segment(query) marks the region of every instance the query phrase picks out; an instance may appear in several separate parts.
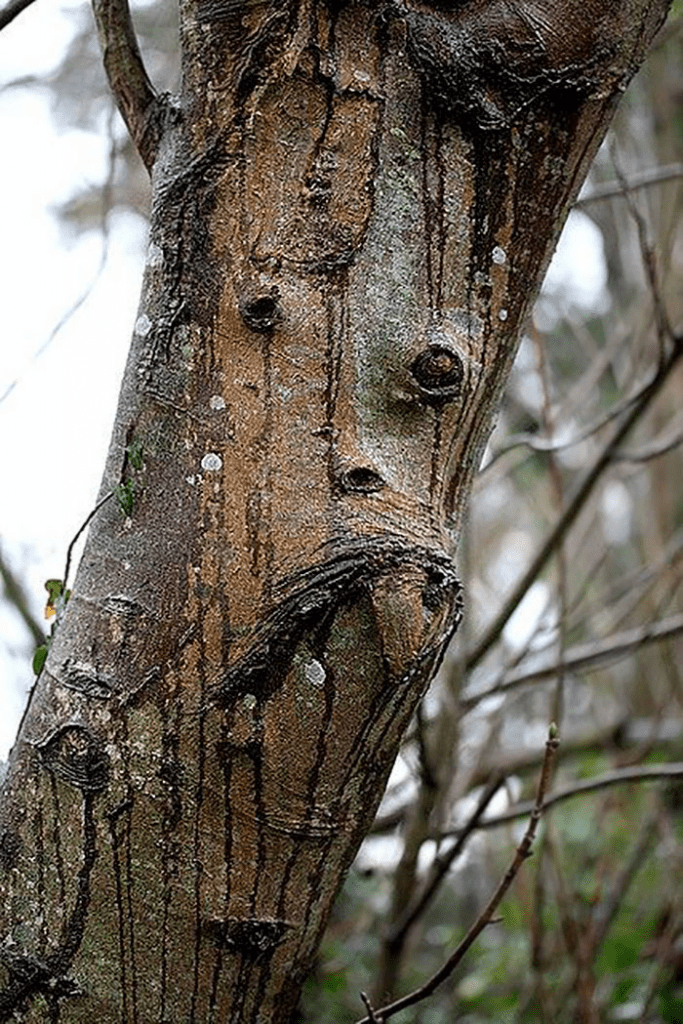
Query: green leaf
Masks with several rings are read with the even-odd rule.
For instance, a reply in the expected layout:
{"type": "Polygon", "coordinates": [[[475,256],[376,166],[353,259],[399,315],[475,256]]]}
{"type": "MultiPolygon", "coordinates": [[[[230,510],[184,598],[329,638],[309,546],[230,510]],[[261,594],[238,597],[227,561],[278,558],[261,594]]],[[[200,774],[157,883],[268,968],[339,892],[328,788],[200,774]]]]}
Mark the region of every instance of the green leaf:
{"type": "Polygon", "coordinates": [[[54,605],[62,593],[64,585],[62,579],[48,579],[45,583],[45,588],[49,596],[49,603],[54,605]]]}
{"type": "Polygon", "coordinates": [[[32,665],[33,670],[36,675],[39,675],[43,668],[48,654],[48,644],[45,643],[38,646],[33,656],[32,665]]]}

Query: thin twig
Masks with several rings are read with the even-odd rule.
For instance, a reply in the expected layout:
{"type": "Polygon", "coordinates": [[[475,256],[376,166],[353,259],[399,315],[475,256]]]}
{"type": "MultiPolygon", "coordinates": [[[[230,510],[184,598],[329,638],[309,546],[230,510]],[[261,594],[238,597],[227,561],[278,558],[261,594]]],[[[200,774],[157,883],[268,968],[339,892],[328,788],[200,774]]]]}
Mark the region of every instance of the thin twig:
{"type": "Polygon", "coordinates": [[[30,610],[28,599],[22,586],[4,559],[0,550],[0,576],[3,584],[5,597],[21,617],[36,644],[43,644],[45,637],[45,630],[32,614],[30,610]]]}
{"type": "Polygon", "coordinates": [[[365,992],[361,990],[360,997],[366,1009],[368,1017],[367,1018],[370,1024],[383,1024],[382,1020],[376,1016],[369,998],[365,992]]]}
{"type": "MultiPolygon", "coordinates": [[[[659,721],[647,718],[625,720],[600,731],[568,740],[564,739],[555,761],[564,761],[592,750],[603,753],[611,751],[621,752],[646,743],[649,750],[678,744],[683,733],[683,719],[674,717],[659,721]]],[[[487,760],[469,779],[470,788],[484,785],[492,773],[508,779],[511,775],[524,775],[540,768],[541,761],[536,752],[529,752],[506,759],[487,760]]],[[[403,822],[410,804],[397,807],[389,813],[378,816],[371,829],[371,835],[379,835],[392,830],[403,822]]],[[[506,811],[503,821],[498,817],[477,822],[477,829],[492,827],[512,820],[506,811]]],[[[461,829],[428,837],[433,840],[460,836],[461,829]]],[[[521,817],[528,813],[530,805],[524,803],[519,810],[515,809],[513,818],[521,817]]],[[[621,778],[615,781],[634,781],[621,778]]]]}
{"type": "Polygon", "coordinates": [[[435,894],[441,882],[452,865],[462,852],[470,835],[475,831],[490,802],[503,784],[504,779],[500,774],[490,779],[481,794],[473,813],[458,834],[458,838],[451,848],[436,858],[432,866],[429,878],[421,892],[392,930],[389,940],[393,945],[402,940],[415,922],[421,915],[435,894]]]}
{"type": "MultiPolygon", "coordinates": [[[[613,770],[596,777],[555,792],[544,801],[544,810],[571,799],[617,785],[632,783],[642,783],[683,778],[683,761],[651,766],[631,767],[613,770]]],[[[476,827],[480,830],[498,827],[527,816],[534,806],[529,800],[516,805],[492,818],[483,818],[476,827]]],[[[456,838],[459,830],[453,830],[431,838],[456,838]]]]}
{"type": "Polygon", "coordinates": [[[624,898],[637,872],[644,864],[648,850],[657,830],[660,808],[655,808],[643,822],[632,848],[604,898],[594,907],[589,935],[591,959],[592,960],[605,939],[622,904],[624,898]]]}
{"type": "Polygon", "coordinates": [[[637,173],[625,180],[619,179],[615,182],[607,182],[595,186],[585,195],[580,197],[574,205],[574,209],[581,209],[594,203],[617,197],[624,197],[630,192],[649,187],[683,177],[683,163],[674,163],[637,173]]]}
{"type": "Polygon", "coordinates": [[[585,473],[564,511],[540,547],[524,575],[506,601],[493,622],[465,659],[466,670],[470,672],[476,667],[500,637],[507,623],[583,508],[613,456],[625,438],[659,393],[683,354],[683,337],[676,337],[668,355],[658,364],[649,384],[641,393],[638,399],[628,411],[585,473]]]}
{"type": "Polygon", "coordinates": [[[677,422],[681,420],[681,416],[676,416],[673,429],[670,423],[667,432],[636,450],[616,452],[614,457],[615,461],[634,463],[640,463],[647,462],[666,454],[683,443],[683,428],[675,429],[677,422]]]}
{"type": "Polygon", "coordinates": [[[63,590],[66,591],[71,562],[73,549],[80,536],[92,520],[96,514],[114,495],[115,491],[110,491],[98,502],[85,519],[72,539],[68,547],[65,567],[63,579],[63,590]]]}
{"type": "MultiPolygon", "coordinates": [[[[101,224],[101,236],[102,242],[99,263],[92,278],[78,297],[62,315],[50,332],[48,336],[30,358],[28,366],[40,359],[52,344],[63,329],[71,320],[92,294],[104,271],[109,257],[110,237],[108,216],[111,203],[111,192],[116,154],[114,142],[112,135],[112,124],[110,119],[109,127],[110,133],[110,144],[107,176],[103,184],[102,195],[101,224]]],[[[26,367],[10,383],[0,397],[0,404],[5,401],[20,382],[25,371],[26,367]]]]}
{"type": "Polygon", "coordinates": [[[560,661],[553,660],[536,666],[507,673],[498,683],[470,697],[463,698],[461,705],[462,711],[469,711],[487,697],[512,691],[529,684],[556,679],[560,671],[591,671],[627,656],[639,648],[683,634],[683,613],[644,626],[623,631],[601,640],[575,646],[566,650],[560,661]]]}
{"type": "Polygon", "coordinates": [[[629,395],[584,429],[565,440],[556,440],[552,438],[545,438],[526,433],[513,435],[501,448],[494,452],[491,458],[479,472],[477,478],[478,483],[482,480],[493,466],[503,457],[524,446],[531,451],[544,454],[561,452],[578,445],[592,437],[620,416],[624,411],[633,406],[652,383],[648,382],[633,395],[629,395]]]}
{"type": "Polygon", "coordinates": [[[616,149],[616,144],[613,140],[610,152],[616,175],[619,182],[623,189],[624,197],[631,215],[636,225],[642,261],[651,293],[660,350],[663,354],[665,342],[673,338],[673,334],[666,307],[661,291],[657,256],[649,239],[647,226],[644,218],[634,199],[631,188],[620,166],[616,149]]]}
{"type": "MultiPolygon", "coordinates": [[[[545,748],[545,752],[537,794],[527,829],[516,851],[514,859],[492,895],[487,905],[458,946],[441,967],[429,980],[409,994],[375,1011],[376,1018],[385,1021],[395,1014],[427,998],[445,980],[450,976],[485,927],[491,923],[496,909],[505,895],[517,874],[522,864],[531,854],[531,848],[543,810],[547,788],[551,777],[554,754],[559,744],[556,728],[551,726],[545,748]]],[[[369,1017],[365,1017],[356,1024],[373,1024],[369,1017]]]]}
{"type": "MultiPolygon", "coordinates": [[[[567,579],[567,554],[564,542],[559,542],[555,557],[557,568],[558,615],[556,650],[557,654],[554,696],[549,716],[561,729],[563,721],[566,667],[565,661],[568,606],[567,579]]],[[[550,383],[545,348],[537,331],[532,326],[531,333],[537,352],[538,371],[542,384],[543,397],[542,410],[542,419],[546,433],[553,435],[554,429],[550,383]]],[[[548,473],[553,494],[555,510],[560,515],[565,504],[563,478],[556,457],[552,453],[548,460],[548,473]]]]}
{"type": "MultiPolygon", "coordinates": [[[[579,592],[575,603],[577,612],[567,628],[584,632],[593,622],[596,615],[603,616],[605,609],[609,609],[610,628],[614,630],[630,616],[632,615],[654,587],[672,576],[677,580],[682,576],[678,566],[683,554],[683,530],[679,528],[656,558],[651,556],[647,566],[640,565],[637,569],[619,576],[614,582],[591,601],[582,605],[579,600],[584,596],[579,592]]],[[[597,570],[588,565],[583,571],[586,579],[583,590],[588,587],[597,579],[597,570]]],[[[648,616],[651,616],[651,605],[648,605],[648,616]]]]}
{"type": "Polygon", "coordinates": [[[681,918],[679,912],[680,896],[675,888],[668,910],[668,921],[660,935],[654,941],[654,947],[652,954],[655,963],[655,967],[648,980],[645,993],[642,1000],[642,1006],[639,1024],[643,1024],[647,1019],[651,1005],[658,993],[663,976],[666,970],[671,968],[676,954],[676,939],[681,929],[681,918]]]}

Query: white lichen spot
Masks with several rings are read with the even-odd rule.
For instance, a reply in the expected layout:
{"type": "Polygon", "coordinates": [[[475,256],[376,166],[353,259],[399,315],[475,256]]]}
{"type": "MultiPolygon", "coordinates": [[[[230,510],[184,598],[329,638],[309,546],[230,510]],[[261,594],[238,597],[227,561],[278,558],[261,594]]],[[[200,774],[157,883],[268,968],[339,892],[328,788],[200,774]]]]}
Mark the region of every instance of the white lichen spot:
{"type": "Polygon", "coordinates": [[[209,452],[204,455],[201,462],[201,468],[208,472],[217,472],[221,470],[223,465],[221,457],[216,452],[209,452]]]}
{"type": "Polygon", "coordinates": [[[314,686],[319,687],[324,683],[326,676],[325,670],[319,661],[313,658],[305,667],[305,677],[307,682],[314,686]]]}
{"type": "Polygon", "coordinates": [[[255,694],[247,693],[244,697],[242,701],[242,705],[244,709],[248,711],[252,711],[255,707],[257,702],[255,694]]]}
{"type": "Polygon", "coordinates": [[[148,250],[146,261],[147,265],[151,267],[159,267],[163,265],[164,258],[163,257],[163,251],[160,246],[154,243],[151,243],[148,250]]]}
{"type": "Polygon", "coordinates": [[[142,338],[146,337],[149,333],[152,327],[151,319],[145,314],[141,314],[137,319],[135,323],[134,331],[136,335],[142,338]]]}
{"type": "Polygon", "coordinates": [[[220,395],[212,395],[209,403],[212,411],[220,411],[226,409],[226,403],[224,398],[220,395]]]}
{"type": "Polygon", "coordinates": [[[504,249],[498,246],[493,248],[492,255],[492,259],[495,264],[500,266],[505,264],[506,260],[506,254],[504,249]]]}
{"type": "Polygon", "coordinates": [[[189,485],[193,486],[195,484],[196,480],[196,479],[195,475],[190,475],[186,477],[186,481],[189,485]]]}
{"type": "Polygon", "coordinates": [[[502,308],[499,312],[498,317],[501,322],[505,322],[507,320],[508,316],[508,310],[504,308],[502,308]]]}

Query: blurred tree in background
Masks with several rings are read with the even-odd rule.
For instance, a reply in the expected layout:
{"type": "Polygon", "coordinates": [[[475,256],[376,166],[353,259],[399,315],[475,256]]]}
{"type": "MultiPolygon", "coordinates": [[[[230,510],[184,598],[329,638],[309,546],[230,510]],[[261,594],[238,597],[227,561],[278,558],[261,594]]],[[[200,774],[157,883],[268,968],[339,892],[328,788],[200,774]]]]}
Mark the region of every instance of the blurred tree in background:
{"type": "MultiPolygon", "coordinates": [[[[503,1022],[683,1022],[683,411],[683,366],[663,363],[664,341],[683,324],[683,5],[678,1],[647,62],[623,102],[572,217],[602,247],[605,275],[588,298],[573,295],[562,281],[545,289],[527,331],[475,491],[459,565],[467,596],[467,617],[408,734],[372,834],[366,841],[339,901],[301,1007],[301,1021],[347,1021],[363,1015],[357,992],[363,988],[378,1002],[417,987],[437,969],[480,911],[519,841],[537,778],[548,721],[556,721],[561,737],[551,798],[534,858],[520,873],[499,914],[445,985],[402,1019],[428,1024],[503,1022]]],[[[102,186],[75,195],[58,213],[73,231],[99,230],[114,207],[124,205],[146,216],[148,177],[112,107],[88,7],[76,10],[77,31],[59,72],[48,82],[60,120],[110,133],[110,173],[102,186]]],[[[153,79],[171,90],[178,72],[173,57],[176,32],[168,5],[152,2],[134,12],[137,30],[153,79]]],[[[5,600],[20,600],[7,584],[5,600]]]]}

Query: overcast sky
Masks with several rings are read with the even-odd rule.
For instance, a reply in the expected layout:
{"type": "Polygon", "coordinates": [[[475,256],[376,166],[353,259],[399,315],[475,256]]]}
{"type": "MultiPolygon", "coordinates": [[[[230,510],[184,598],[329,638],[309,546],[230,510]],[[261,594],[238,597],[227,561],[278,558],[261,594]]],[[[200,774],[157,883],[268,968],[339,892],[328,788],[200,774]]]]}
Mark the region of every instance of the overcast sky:
{"type": "MultiPolygon", "coordinates": [[[[0,137],[3,141],[3,158],[0,162],[0,481],[0,542],[4,555],[29,591],[36,615],[41,615],[45,600],[44,580],[62,576],[68,544],[93,506],[98,488],[138,299],[146,232],[139,218],[121,213],[112,220],[105,270],[97,279],[103,241],[94,231],[74,242],[62,233],[51,209],[85,184],[101,182],[105,174],[108,140],[83,132],[62,129],[53,119],[45,91],[7,85],[27,75],[47,75],[64,53],[73,28],[66,12],[77,3],[38,0],[0,34],[0,137]],[[89,297],[47,346],[53,329],[96,279],[89,297]]],[[[0,602],[0,759],[7,756],[32,676],[26,629],[5,603],[0,602]]],[[[564,286],[586,306],[597,300],[605,280],[598,233],[586,216],[574,215],[550,274],[553,288],[564,286]]]]}

